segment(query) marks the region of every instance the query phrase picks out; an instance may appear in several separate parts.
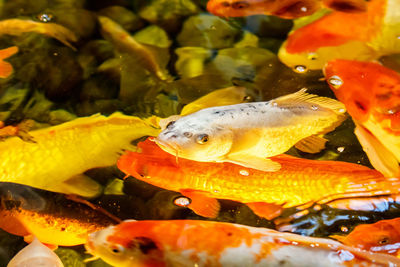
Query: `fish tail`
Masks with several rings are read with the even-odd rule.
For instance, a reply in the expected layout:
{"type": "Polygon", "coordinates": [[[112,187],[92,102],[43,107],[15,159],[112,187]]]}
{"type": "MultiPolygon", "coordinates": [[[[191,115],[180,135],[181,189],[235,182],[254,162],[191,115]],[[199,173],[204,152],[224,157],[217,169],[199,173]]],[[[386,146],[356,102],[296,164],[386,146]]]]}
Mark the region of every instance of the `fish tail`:
{"type": "Polygon", "coordinates": [[[375,171],[371,169],[371,175],[366,174],[365,176],[360,173],[359,179],[354,179],[350,181],[345,182],[346,185],[343,188],[343,181],[338,181],[338,193],[327,196],[316,202],[319,204],[326,204],[334,200],[350,198],[362,197],[385,196],[383,195],[400,194],[400,178],[386,178],[378,173],[374,175],[375,171]]]}
{"type": "Polygon", "coordinates": [[[337,11],[346,12],[365,12],[367,9],[367,1],[363,0],[323,0],[323,4],[327,7],[337,11]]]}

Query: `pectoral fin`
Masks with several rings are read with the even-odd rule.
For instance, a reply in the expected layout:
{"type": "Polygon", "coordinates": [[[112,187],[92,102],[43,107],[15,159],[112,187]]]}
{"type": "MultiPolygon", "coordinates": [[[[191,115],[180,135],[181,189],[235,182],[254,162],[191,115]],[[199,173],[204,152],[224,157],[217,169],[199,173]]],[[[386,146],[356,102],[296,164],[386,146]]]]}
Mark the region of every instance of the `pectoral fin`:
{"type": "Polygon", "coordinates": [[[53,190],[57,192],[62,192],[66,194],[75,194],[83,197],[87,197],[90,198],[98,196],[102,191],[102,186],[93,180],[89,177],[85,175],[81,174],[82,175],[76,175],[65,181],[60,185],[54,188],[53,190]]]}
{"type": "Polygon", "coordinates": [[[335,239],[343,243],[346,238],[346,236],[338,235],[330,235],[329,237],[333,239],[335,239]]]}
{"type": "Polygon", "coordinates": [[[267,220],[271,220],[277,217],[282,213],[283,209],[284,208],[280,205],[271,203],[259,202],[255,202],[251,203],[246,203],[249,208],[257,215],[260,217],[266,218],[267,220]]]}
{"type": "Polygon", "coordinates": [[[299,141],[299,142],[295,144],[295,147],[300,150],[307,153],[317,153],[324,149],[325,147],[325,145],[328,140],[322,137],[314,135],[313,135],[299,141]]]}
{"type": "Polygon", "coordinates": [[[187,189],[183,189],[179,191],[183,195],[189,198],[190,198],[191,202],[187,207],[194,211],[197,214],[204,217],[212,218],[216,218],[218,215],[220,209],[220,205],[217,199],[209,197],[207,192],[187,189]]]}
{"type": "Polygon", "coordinates": [[[400,174],[400,170],[398,162],[395,156],[392,152],[387,149],[375,136],[362,126],[356,124],[356,127],[354,132],[368,157],[373,167],[380,172],[386,177],[396,177],[400,174]]]}
{"type": "Polygon", "coordinates": [[[281,164],[279,163],[266,158],[257,157],[249,155],[246,155],[236,154],[234,155],[229,155],[226,161],[224,162],[228,162],[232,163],[246,167],[268,172],[274,172],[280,170],[281,166],[281,164]]]}

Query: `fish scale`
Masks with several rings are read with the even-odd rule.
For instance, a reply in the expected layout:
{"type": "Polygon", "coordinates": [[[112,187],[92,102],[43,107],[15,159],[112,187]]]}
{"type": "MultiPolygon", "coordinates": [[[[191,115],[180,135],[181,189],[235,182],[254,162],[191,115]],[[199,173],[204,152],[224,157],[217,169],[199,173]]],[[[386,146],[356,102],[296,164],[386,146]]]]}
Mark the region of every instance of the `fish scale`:
{"type": "Polygon", "coordinates": [[[284,203],[284,208],[304,205],[314,202],[325,203],[337,198],[345,197],[368,196],[398,193],[400,189],[400,180],[396,178],[385,178],[378,172],[361,165],[343,162],[310,160],[297,158],[286,155],[278,156],[271,158],[280,163],[282,167],[278,172],[266,172],[244,167],[230,163],[218,163],[198,162],[179,158],[177,163],[175,157],[161,150],[154,142],[147,140],[138,144],[142,152],[130,152],[122,156],[118,162],[118,166],[123,172],[148,183],[168,190],[177,191],[191,198],[190,193],[197,192],[208,198],[228,199],[244,203],[254,203],[259,202],[276,204],[280,205],[284,203]]]}

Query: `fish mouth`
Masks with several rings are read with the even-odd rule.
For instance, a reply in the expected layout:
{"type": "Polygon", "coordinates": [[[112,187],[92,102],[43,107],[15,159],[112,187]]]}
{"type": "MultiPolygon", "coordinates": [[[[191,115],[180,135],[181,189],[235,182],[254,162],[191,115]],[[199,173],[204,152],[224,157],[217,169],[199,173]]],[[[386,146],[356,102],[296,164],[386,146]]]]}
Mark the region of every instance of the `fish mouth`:
{"type": "Polygon", "coordinates": [[[158,138],[154,138],[153,141],[163,150],[170,154],[175,155],[177,164],[178,162],[178,155],[180,150],[180,146],[179,145],[175,143],[171,145],[171,144],[164,142],[166,141],[161,140],[158,138]]]}
{"type": "Polygon", "coordinates": [[[164,150],[170,153],[172,152],[170,151],[176,152],[173,154],[177,154],[179,150],[179,145],[175,143],[173,144],[168,143],[163,140],[162,140],[158,138],[155,138],[152,140],[164,150]]]}

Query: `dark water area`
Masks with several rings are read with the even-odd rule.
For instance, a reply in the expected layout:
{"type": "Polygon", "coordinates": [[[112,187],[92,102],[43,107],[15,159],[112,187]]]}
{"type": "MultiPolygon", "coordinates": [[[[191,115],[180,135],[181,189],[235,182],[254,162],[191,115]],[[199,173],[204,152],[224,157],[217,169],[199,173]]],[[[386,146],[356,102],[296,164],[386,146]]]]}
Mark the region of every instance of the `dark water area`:
{"type": "MultiPolygon", "coordinates": [[[[7,125],[15,125],[28,120],[34,120],[33,130],[54,126],[77,118],[97,114],[109,115],[117,111],[142,118],[154,115],[165,118],[179,113],[185,105],[215,90],[236,85],[246,87],[247,97],[253,101],[265,101],[306,88],[308,92],[334,98],[319,69],[299,74],[279,61],[277,53],[293,25],[293,21],[270,16],[259,15],[242,18],[220,18],[207,13],[205,0],[68,0],[2,0],[0,4],[0,50],[16,45],[19,51],[6,60],[13,66],[13,74],[0,80],[0,120],[7,125]],[[133,44],[125,41],[128,34],[137,41],[133,44]],[[28,20],[39,24],[26,25],[28,20]],[[15,19],[3,26],[3,21],[15,19]]],[[[75,199],[66,194],[36,188],[26,185],[0,182],[0,213],[31,211],[54,221],[61,220],[68,224],[70,220],[78,220],[78,228],[90,223],[99,226],[112,224],[122,220],[208,219],[197,215],[189,209],[175,205],[173,201],[182,196],[180,193],[159,188],[125,175],[115,165],[87,170],[85,174],[101,186],[101,193],[93,197],[75,199]]],[[[287,209],[277,220],[269,221],[256,215],[244,204],[221,199],[221,211],[215,220],[295,232],[307,236],[327,237],[331,235],[348,233],[358,224],[393,218],[400,216],[400,204],[393,201],[378,211],[360,211],[340,210],[324,205],[318,208],[311,207],[300,217],[295,208],[287,209]]],[[[316,154],[308,154],[293,148],[287,153],[302,158],[345,161],[372,167],[353,132],[354,125],[350,117],[333,132],[327,134],[327,148],[316,154]]],[[[84,262],[89,256],[82,245],[69,247],[60,245],[55,251],[66,266],[109,266],[100,260],[84,262]]],[[[22,237],[0,230],[0,266],[5,266],[14,255],[26,245],[22,237]]],[[[15,155],[3,151],[2,162],[15,155]]],[[[37,164],[28,168],[48,168],[37,164]]],[[[4,149],[14,150],[13,146],[4,145],[4,149]]],[[[140,140],[131,140],[135,144],[140,140]]]]}

